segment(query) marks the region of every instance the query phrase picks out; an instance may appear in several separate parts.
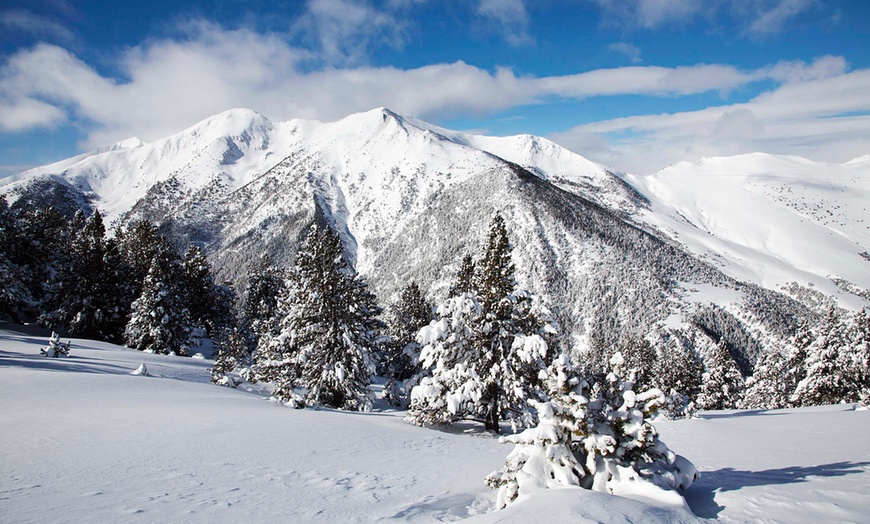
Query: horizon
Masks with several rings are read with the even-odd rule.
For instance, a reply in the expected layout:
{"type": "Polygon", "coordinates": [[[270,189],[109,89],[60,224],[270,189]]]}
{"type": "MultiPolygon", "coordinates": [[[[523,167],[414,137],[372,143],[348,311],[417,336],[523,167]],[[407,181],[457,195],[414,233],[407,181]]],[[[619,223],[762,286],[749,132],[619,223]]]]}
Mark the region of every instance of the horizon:
{"type": "Polygon", "coordinates": [[[529,134],[541,136],[587,158],[624,172],[645,175],[677,162],[756,152],[799,156],[817,161],[843,163],[870,153],[870,58],[860,50],[870,48],[870,5],[804,0],[769,0],[748,6],[739,2],[565,1],[481,0],[462,6],[437,0],[390,0],[380,1],[314,0],[279,3],[202,0],[109,8],[101,1],[78,6],[59,0],[8,3],[0,12],[0,44],[0,178],[135,137],[150,144],[233,107],[249,108],[276,122],[297,118],[333,121],[380,106],[456,131],[499,136],[529,134]]]}

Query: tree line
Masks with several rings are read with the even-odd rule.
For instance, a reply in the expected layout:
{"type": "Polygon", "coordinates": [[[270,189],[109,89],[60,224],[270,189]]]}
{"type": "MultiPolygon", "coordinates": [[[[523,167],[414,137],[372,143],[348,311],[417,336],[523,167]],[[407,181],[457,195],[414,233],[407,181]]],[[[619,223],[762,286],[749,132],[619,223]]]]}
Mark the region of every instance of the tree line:
{"type": "Polygon", "coordinates": [[[204,254],[193,245],[182,254],[150,223],[142,220],[107,236],[100,212],[65,215],[56,210],[29,206],[18,201],[12,207],[0,196],[0,311],[18,321],[28,316],[65,335],[123,343],[140,350],[186,355],[202,337],[212,339],[216,348],[212,381],[232,387],[241,379],[271,383],[275,399],[298,406],[312,403],[353,410],[371,408],[373,376],[385,376],[384,397],[395,405],[408,408],[408,419],[415,424],[448,424],[461,419],[479,420],[488,429],[498,431],[500,422],[508,421],[516,428],[535,425],[538,415],[533,402],[547,402],[547,370],[560,355],[568,355],[578,378],[594,385],[604,379],[609,360],[619,352],[637,388],[655,388],[665,393],[659,410],[677,418],[698,409],[771,408],[827,403],[867,401],[870,396],[870,321],[866,310],[849,315],[831,305],[821,321],[764,349],[732,315],[716,307],[701,309],[688,324],[613,343],[595,342],[615,338],[591,336],[591,347],[562,347],[557,323],[533,295],[516,287],[509,236],[504,219],[496,214],[478,256],[464,255],[445,299],[431,304],[417,284],[409,281],[398,300],[383,310],[361,276],[348,264],[338,235],[328,226],[311,226],[290,269],[280,270],[262,259],[250,269],[242,301],[230,283],[216,284],[204,254]]]}

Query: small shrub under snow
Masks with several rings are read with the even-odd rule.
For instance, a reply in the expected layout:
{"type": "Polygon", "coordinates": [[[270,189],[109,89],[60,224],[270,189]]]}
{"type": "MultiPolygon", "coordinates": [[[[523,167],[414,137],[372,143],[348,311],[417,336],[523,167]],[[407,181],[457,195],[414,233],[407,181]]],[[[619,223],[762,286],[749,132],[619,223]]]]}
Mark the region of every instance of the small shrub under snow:
{"type": "Polygon", "coordinates": [[[686,502],[676,490],[686,490],[698,476],[697,470],[688,460],[674,453],[659,438],[649,419],[666,399],[659,389],[650,389],[640,394],[634,393],[632,379],[627,379],[621,354],[617,353],[610,359],[611,369],[604,379],[592,385],[576,376],[566,355],[560,356],[545,373],[550,396],[550,402],[534,403],[540,420],[538,425],[519,434],[501,438],[502,442],[514,444],[514,450],[508,455],[504,470],[491,473],[486,480],[488,485],[499,490],[497,504],[500,509],[534,489],[564,486],[575,486],[637,499],[684,506],[686,502]]]}
{"type": "Polygon", "coordinates": [[[60,336],[55,332],[53,332],[49,340],[49,345],[40,350],[40,355],[52,358],[56,358],[62,356],[69,357],[70,346],[70,342],[64,343],[60,341],[60,336]]]}

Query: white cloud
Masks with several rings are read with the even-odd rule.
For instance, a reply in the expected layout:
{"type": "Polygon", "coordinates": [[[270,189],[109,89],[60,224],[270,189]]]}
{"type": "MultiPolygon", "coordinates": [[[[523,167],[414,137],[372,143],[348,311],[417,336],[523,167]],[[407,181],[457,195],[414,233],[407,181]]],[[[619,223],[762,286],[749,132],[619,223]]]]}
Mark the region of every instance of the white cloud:
{"type": "Polygon", "coordinates": [[[134,136],[150,141],[169,135],[230,107],[249,107],[276,121],[299,117],[331,120],[381,105],[430,120],[469,114],[484,116],[518,106],[606,96],[637,95],[675,97],[713,91],[727,92],[757,81],[774,81],[778,87],[744,104],[728,104],[697,111],[672,114],[637,116],[587,124],[552,137],[578,152],[621,169],[645,173],[681,159],[754,150],[801,154],[823,160],[869,150],[870,70],[849,72],[841,57],[823,57],[811,63],[783,62],[747,72],[721,63],[669,68],[631,66],[553,77],[522,76],[509,69],[486,70],[461,62],[429,65],[412,69],[364,66],[309,70],[308,51],[297,49],[277,34],[263,35],[250,30],[226,30],[209,23],[188,25],[184,38],[151,41],[126,51],[116,62],[120,78],[107,77],[66,50],[48,43],[16,52],[0,64],[0,130],[7,132],[71,123],[89,132],[82,149],[90,149],[134,136]]]}
{"type": "Polygon", "coordinates": [[[399,48],[403,45],[404,39],[405,23],[388,11],[378,10],[365,1],[339,0],[308,0],[305,13],[294,23],[293,30],[306,38],[316,40],[320,58],[328,64],[343,65],[360,63],[367,55],[373,45],[386,45],[399,48]]]}
{"type": "Polygon", "coordinates": [[[777,0],[771,5],[766,6],[763,2],[759,4],[755,19],[748,25],[746,32],[751,35],[757,37],[761,37],[782,31],[786,24],[798,15],[817,5],[817,0],[777,0]]]}
{"type": "Polygon", "coordinates": [[[532,43],[532,39],[529,33],[529,16],[523,0],[480,0],[476,10],[477,14],[488,20],[495,30],[499,34],[510,44],[516,46],[532,43]]]}
{"type": "Polygon", "coordinates": [[[65,120],[65,113],[60,109],[52,105],[33,98],[25,97],[11,102],[0,102],[0,130],[10,132],[19,131],[39,127],[51,127],[65,120]]]}
{"type": "Polygon", "coordinates": [[[714,1],[693,0],[589,0],[600,8],[603,24],[628,29],[640,28],[650,30],[666,29],[671,25],[689,24],[701,20],[711,21],[714,25],[719,20],[737,21],[738,27],[743,27],[742,36],[761,38],[786,30],[797,16],[822,5],[818,0],[723,0],[714,1]]]}
{"type": "Polygon", "coordinates": [[[614,43],[607,46],[608,50],[624,55],[633,63],[637,63],[641,62],[641,52],[640,48],[630,43],[624,42],[617,42],[619,43],[614,43]]]}
{"type": "Polygon", "coordinates": [[[74,40],[74,33],[61,24],[49,18],[24,9],[9,9],[0,11],[0,25],[6,32],[21,32],[30,34],[39,38],[55,40],[66,42],[74,40]]]}
{"type": "Polygon", "coordinates": [[[748,83],[758,78],[752,74],[742,72],[731,66],[712,64],[671,68],[651,66],[637,66],[598,70],[566,76],[542,78],[537,82],[542,86],[545,93],[570,98],[586,98],[594,96],[633,94],[668,95],[684,95],[716,90],[725,91],[748,83]]]}
{"type": "Polygon", "coordinates": [[[587,124],[551,136],[554,140],[580,153],[623,170],[640,174],[651,173],[677,161],[698,159],[705,156],[721,156],[760,151],[782,154],[794,154],[822,161],[845,161],[867,153],[870,149],[870,72],[866,69],[828,77],[788,83],[761,95],[746,103],[710,107],[703,110],[670,114],[634,116],[587,124]]]}
{"type": "Polygon", "coordinates": [[[581,98],[622,94],[649,94],[672,95],[731,89],[756,79],[756,75],[720,65],[669,68],[653,67],[631,67],[601,70],[567,76],[539,78],[519,76],[507,68],[491,72],[460,62],[430,65],[414,69],[386,67],[348,67],[306,71],[307,52],[293,47],[277,35],[264,35],[248,30],[226,30],[207,22],[188,24],[184,38],[152,41],[125,52],[117,61],[124,81],[100,75],[95,69],[60,47],[44,44],[14,53],[0,68],[0,104],[7,108],[2,117],[3,129],[16,130],[74,120],[93,127],[85,147],[105,145],[134,135],[149,141],[162,137],[230,107],[250,107],[278,121],[295,117],[333,119],[381,105],[426,118],[437,118],[464,113],[483,115],[516,106],[545,102],[553,98],[581,98]]]}
{"type": "Polygon", "coordinates": [[[669,23],[677,23],[690,19],[704,7],[703,3],[696,0],[592,0],[602,11],[605,24],[627,27],[640,27],[650,29],[658,28],[669,23]]]}

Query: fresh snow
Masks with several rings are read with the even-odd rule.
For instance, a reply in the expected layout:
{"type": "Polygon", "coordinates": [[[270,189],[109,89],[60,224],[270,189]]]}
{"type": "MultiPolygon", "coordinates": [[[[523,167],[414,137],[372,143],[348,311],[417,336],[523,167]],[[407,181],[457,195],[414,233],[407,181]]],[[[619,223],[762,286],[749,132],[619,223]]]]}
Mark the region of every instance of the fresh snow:
{"type": "Polygon", "coordinates": [[[794,280],[803,285],[811,284],[830,295],[836,295],[842,304],[855,309],[868,305],[868,301],[838,290],[830,277],[842,278],[864,290],[870,289],[870,262],[859,254],[870,250],[870,163],[864,158],[841,164],[821,163],[794,156],[781,156],[755,153],[732,157],[703,159],[695,163],[681,162],[650,176],[624,175],[627,180],[653,201],[651,207],[640,214],[640,219],[658,228],[696,253],[712,261],[733,277],[774,289],[794,280]]]}
{"type": "MultiPolygon", "coordinates": [[[[448,431],[419,428],[403,422],[404,412],[389,410],[383,402],[371,413],[289,409],[268,400],[265,389],[245,383],[238,390],[208,384],[211,361],[149,354],[99,342],[73,339],[69,358],[51,359],[38,355],[48,338],[0,330],[0,416],[4,422],[4,442],[0,452],[0,518],[4,523],[47,522],[368,522],[382,520],[417,522],[467,521],[472,522],[698,522],[688,511],[574,488],[541,490],[499,512],[494,512],[495,492],[484,486],[484,476],[501,467],[511,448],[473,424],[459,424],[448,431]],[[149,375],[131,375],[144,365],[149,375]]],[[[870,506],[870,412],[844,405],[776,411],[731,411],[702,413],[699,419],[655,422],[667,446],[691,460],[703,474],[685,494],[697,517],[728,522],[866,522],[870,506]]]]}

